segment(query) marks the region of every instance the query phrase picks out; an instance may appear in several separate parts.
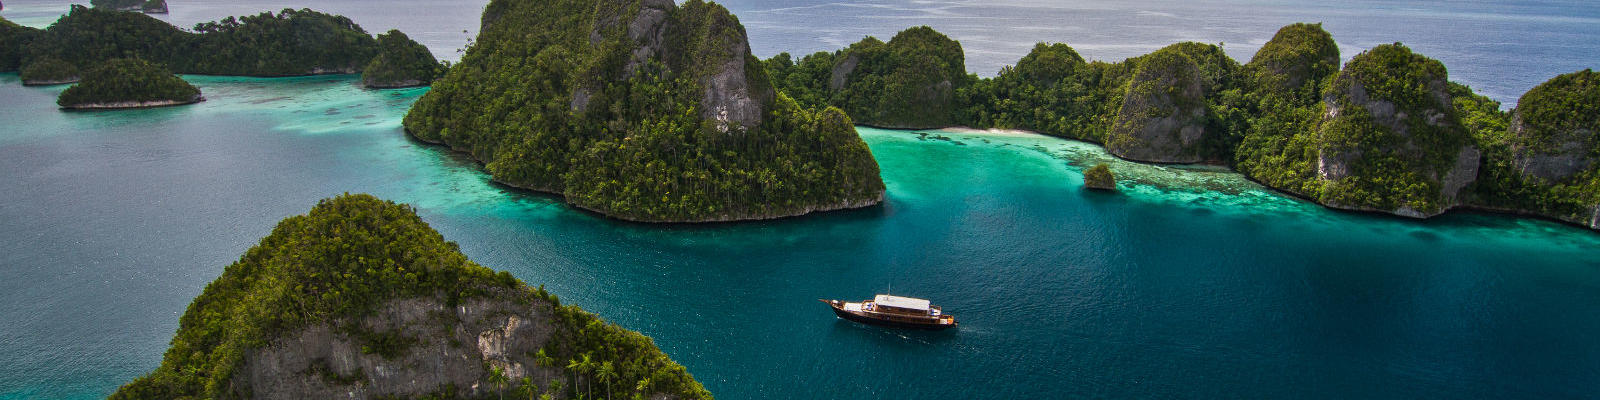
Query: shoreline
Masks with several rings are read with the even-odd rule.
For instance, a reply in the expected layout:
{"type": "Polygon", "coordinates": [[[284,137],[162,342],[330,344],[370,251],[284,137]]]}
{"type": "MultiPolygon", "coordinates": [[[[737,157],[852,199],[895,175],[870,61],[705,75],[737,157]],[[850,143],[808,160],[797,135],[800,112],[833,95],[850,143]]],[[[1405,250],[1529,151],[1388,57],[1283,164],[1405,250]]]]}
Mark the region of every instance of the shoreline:
{"type": "Polygon", "coordinates": [[[109,102],[78,104],[67,106],[61,106],[60,109],[70,111],[124,110],[129,109],[156,108],[194,104],[205,101],[204,96],[196,96],[196,98],[188,101],[161,100],[155,101],[137,101],[109,102]]]}
{"type": "Polygon", "coordinates": [[[21,82],[23,86],[32,87],[53,86],[78,83],[80,79],[75,77],[70,79],[56,80],[22,80],[21,82]]]}
{"type": "Polygon", "coordinates": [[[882,206],[887,203],[887,190],[878,193],[875,199],[857,202],[846,201],[842,204],[814,205],[801,208],[796,212],[757,216],[724,216],[714,219],[688,220],[647,220],[609,214],[570,201],[565,194],[546,188],[538,188],[501,181],[489,174],[483,161],[477,159],[467,152],[456,149],[444,143],[426,140],[416,136],[402,126],[403,134],[410,140],[431,146],[436,146],[449,150],[452,154],[470,160],[477,165],[479,172],[487,175],[493,184],[522,191],[559,198],[566,205],[575,210],[602,217],[609,220],[644,225],[703,225],[760,222],[794,218],[834,211],[864,210],[882,206]]]}
{"type": "MultiPolygon", "coordinates": [[[[1350,208],[1322,203],[1301,194],[1269,185],[1234,169],[1227,164],[1207,163],[1156,163],[1131,160],[1106,152],[1115,158],[1127,162],[1146,165],[1169,166],[1204,166],[1225,168],[1227,172],[1235,174],[1270,191],[1341,213],[1379,215],[1391,218],[1414,221],[1425,221],[1456,212],[1485,214],[1544,220],[1600,233],[1600,227],[1529,211],[1469,204],[1457,204],[1432,215],[1421,217],[1410,216],[1382,210],[1363,208],[1350,208]]],[[[963,126],[923,129],[898,129],[867,126],[877,129],[904,131],[942,131],[965,134],[990,134],[1000,136],[1037,136],[1092,144],[1104,148],[1103,144],[1090,141],[1056,136],[1035,131],[1020,129],[1001,129],[997,128],[981,129],[963,126]]]]}

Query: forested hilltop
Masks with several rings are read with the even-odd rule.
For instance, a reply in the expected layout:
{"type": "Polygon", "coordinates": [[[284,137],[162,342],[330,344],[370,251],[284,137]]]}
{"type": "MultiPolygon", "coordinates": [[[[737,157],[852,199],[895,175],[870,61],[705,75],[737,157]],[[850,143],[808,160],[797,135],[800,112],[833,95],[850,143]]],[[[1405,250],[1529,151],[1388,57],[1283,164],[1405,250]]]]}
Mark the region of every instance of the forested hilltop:
{"type": "Polygon", "coordinates": [[[140,59],[113,59],[105,62],[86,72],[81,82],[62,92],[58,98],[58,105],[67,109],[101,109],[154,107],[195,103],[203,100],[200,90],[158,65],[140,59]]]}
{"type": "MultiPolygon", "coordinates": [[[[286,76],[359,73],[384,50],[377,40],[348,18],[304,9],[292,9],[198,24],[189,32],[143,14],[73,5],[69,13],[42,31],[0,26],[0,41],[12,37],[18,51],[0,50],[0,67],[8,70],[27,69],[30,64],[44,60],[56,60],[82,70],[114,58],[137,58],[164,65],[176,73],[191,74],[254,76],[286,76]]],[[[422,46],[401,35],[394,38],[406,41],[390,47],[422,46]]],[[[424,84],[436,72],[431,69],[417,79],[424,84]]],[[[426,61],[406,61],[437,64],[429,53],[426,61]]]]}
{"type": "Polygon", "coordinates": [[[844,110],[858,123],[889,128],[926,128],[956,125],[956,92],[977,79],[965,72],[963,51],[959,43],[928,27],[922,26],[899,32],[887,44],[871,36],[834,53],[818,52],[797,61],[785,53],[765,62],[765,67],[779,87],[806,107],[836,106],[844,110]]]}
{"type": "Polygon", "coordinates": [[[378,54],[363,68],[362,79],[364,86],[374,88],[399,88],[426,85],[445,73],[447,67],[435,59],[427,47],[412,40],[399,30],[392,30],[379,36],[377,40],[379,49],[378,54]]]}
{"type": "Polygon", "coordinates": [[[562,306],[554,295],[528,286],[504,272],[497,273],[471,261],[417,216],[412,208],[364,195],[346,195],[321,201],[309,213],[285,219],[197,296],[179,320],[179,327],[159,367],[115,391],[111,399],[254,398],[264,399],[389,398],[601,398],[708,399],[712,396],[679,365],[658,350],[649,338],[606,322],[574,306],[562,306]]]}
{"type": "Polygon", "coordinates": [[[413,107],[403,122],[408,132],[420,140],[445,144],[481,160],[495,180],[519,187],[561,194],[574,205],[625,220],[657,222],[694,222],[776,218],[818,211],[869,206],[883,201],[884,187],[871,152],[855,132],[851,118],[838,108],[807,108],[774,89],[767,72],[750,52],[743,26],[720,5],[694,0],[678,5],[668,0],[494,0],[487,6],[477,43],[413,107]]]}
{"type": "Polygon", "coordinates": [[[836,53],[819,52],[795,62],[786,52],[763,62],[782,91],[806,103],[839,105],[858,117],[892,121],[884,126],[1025,129],[1056,136],[1105,144],[1111,154],[1139,162],[1226,164],[1264,184],[1332,207],[1425,218],[1460,206],[1549,217],[1600,229],[1600,173],[1594,160],[1600,154],[1599,87],[1591,70],[1560,76],[1529,92],[1511,113],[1499,111],[1499,104],[1449,80],[1445,66],[1398,43],[1376,47],[1356,56],[1341,68],[1338,46],[1320,24],[1293,24],[1283,28],[1246,64],[1239,64],[1214,44],[1178,43],[1150,54],[1113,63],[1085,60],[1066,44],[1038,44],[1033,51],[992,78],[950,78],[944,67],[963,65],[958,44],[924,26],[906,30],[886,45],[870,37],[836,53]],[[955,91],[953,103],[943,104],[931,89],[948,80],[955,91]],[[894,68],[896,57],[915,59],[921,70],[894,68]],[[901,93],[896,96],[864,97],[851,85],[870,85],[872,94],[901,93]],[[923,116],[914,111],[952,108],[957,112],[923,116]],[[918,38],[896,46],[903,36],[918,38]]]}

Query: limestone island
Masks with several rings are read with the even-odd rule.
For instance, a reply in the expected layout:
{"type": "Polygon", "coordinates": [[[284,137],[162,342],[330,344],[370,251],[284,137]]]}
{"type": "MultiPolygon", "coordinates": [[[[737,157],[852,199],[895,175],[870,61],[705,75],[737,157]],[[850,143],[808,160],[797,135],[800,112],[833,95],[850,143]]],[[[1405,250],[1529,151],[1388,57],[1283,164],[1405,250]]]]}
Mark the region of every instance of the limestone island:
{"type": "Polygon", "coordinates": [[[61,108],[72,110],[144,108],[191,104],[203,101],[200,90],[158,65],[140,59],[112,59],[86,72],[82,80],[59,95],[57,103],[61,108]]]}
{"type": "Polygon", "coordinates": [[[379,51],[372,61],[364,67],[362,75],[363,85],[368,88],[403,88],[429,85],[445,71],[445,66],[438,62],[426,47],[412,40],[399,30],[391,30],[385,34],[380,34],[377,39],[379,51]]]}
{"type": "Polygon", "coordinates": [[[885,190],[876,161],[844,111],[831,107],[804,107],[777,89],[761,62],[751,55],[743,26],[721,5],[695,0],[678,5],[669,0],[577,0],[544,2],[495,0],[486,7],[476,44],[412,108],[403,122],[407,132],[420,141],[443,144],[479,160],[496,181],[527,189],[560,194],[572,205],[618,219],[646,222],[708,222],[779,218],[821,211],[865,207],[883,202],[885,190]]]}
{"type": "Polygon", "coordinates": [[[516,398],[592,398],[707,399],[712,397],[683,367],[666,356],[645,336],[606,322],[574,306],[562,306],[556,296],[471,261],[417,216],[413,208],[364,195],[345,195],[319,202],[308,214],[287,218],[202,291],[179,319],[178,328],[158,368],[120,387],[110,399],[253,398],[257,399],[406,398],[465,399],[516,398]]]}
{"type": "Polygon", "coordinates": [[[164,0],[91,0],[91,5],[95,8],[123,11],[140,12],[150,14],[165,14],[169,12],[166,1],[164,0]]]}
{"type": "Polygon", "coordinates": [[[79,69],[71,64],[52,58],[44,58],[33,62],[21,71],[20,78],[24,86],[44,86],[77,83],[81,78],[79,69]]]}
{"type": "Polygon", "coordinates": [[[1600,230],[1600,167],[1593,161],[1600,152],[1600,89],[1591,70],[1559,76],[1527,93],[1511,113],[1464,85],[1450,82],[1445,66],[1398,43],[1377,46],[1353,57],[1341,67],[1338,45],[1320,24],[1297,23],[1283,27],[1245,65],[1231,59],[1216,45],[1185,42],[1119,62],[1086,61],[1065,43],[1040,43],[1027,55],[992,78],[979,78],[957,70],[936,72],[947,66],[962,67],[959,45],[926,27],[909,28],[886,44],[871,38],[835,52],[819,52],[797,60],[785,52],[762,62],[782,91],[805,107],[838,106],[863,123],[888,127],[1014,129],[1103,144],[1111,154],[1127,160],[1152,163],[1201,163],[1226,165],[1263,185],[1333,208],[1425,219],[1458,208],[1540,216],[1600,230]],[[924,115],[917,110],[955,110],[954,114],[924,115]],[[896,96],[874,97],[888,90],[909,90],[896,96]],[[954,91],[947,104],[943,89],[948,86],[954,91]]]}

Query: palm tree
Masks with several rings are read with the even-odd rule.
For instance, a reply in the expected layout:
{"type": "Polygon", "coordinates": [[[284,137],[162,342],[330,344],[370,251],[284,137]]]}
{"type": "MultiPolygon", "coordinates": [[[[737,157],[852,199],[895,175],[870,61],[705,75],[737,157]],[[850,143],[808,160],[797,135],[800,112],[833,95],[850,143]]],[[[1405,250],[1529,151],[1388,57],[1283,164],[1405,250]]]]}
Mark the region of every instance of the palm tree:
{"type": "MultiPolygon", "coordinates": [[[[556,361],[546,353],[544,349],[540,349],[535,356],[536,365],[543,367],[553,367],[556,365],[556,361]]],[[[541,379],[548,379],[547,373],[546,369],[539,368],[541,379]]]]}
{"type": "Polygon", "coordinates": [[[574,378],[573,382],[574,386],[574,389],[576,389],[578,380],[578,372],[583,368],[584,364],[575,358],[574,359],[570,359],[568,364],[567,364],[566,368],[572,371],[574,378]]]}
{"type": "Polygon", "coordinates": [[[618,376],[611,361],[606,361],[601,363],[596,372],[597,377],[605,387],[607,391],[607,400],[611,399],[611,394],[612,394],[610,382],[618,376]]]}
{"type": "Polygon", "coordinates": [[[494,384],[499,392],[499,396],[501,400],[504,400],[504,387],[509,382],[509,378],[504,374],[504,370],[498,367],[493,367],[491,370],[491,374],[488,379],[489,383],[494,384]]]}
{"type": "Polygon", "coordinates": [[[531,376],[524,376],[520,381],[519,390],[525,392],[528,396],[529,400],[534,400],[539,388],[534,384],[531,376]]]}
{"type": "MultiPolygon", "coordinates": [[[[590,353],[581,354],[580,371],[585,375],[586,375],[592,372],[596,366],[591,357],[590,353]]],[[[592,397],[592,383],[588,379],[584,380],[585,392],[585,397],[592,397]]]]}

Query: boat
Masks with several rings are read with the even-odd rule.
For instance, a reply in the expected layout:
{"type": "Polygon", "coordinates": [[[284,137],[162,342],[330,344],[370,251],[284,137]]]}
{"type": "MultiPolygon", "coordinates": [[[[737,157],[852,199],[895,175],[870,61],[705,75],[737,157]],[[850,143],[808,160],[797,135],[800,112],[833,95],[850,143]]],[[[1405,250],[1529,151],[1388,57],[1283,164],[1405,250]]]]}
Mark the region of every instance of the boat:
{"type": "Polygon", "coordinates": [[[941,330],[956,327],[957,322],[953,315],[944,314],[940,307],[931,304],[930,300],[879,294],[872,299],[859,302],[819,299],[822,302],[828,304],[839,318],[862,323],[902,328],[941,330]]]}

